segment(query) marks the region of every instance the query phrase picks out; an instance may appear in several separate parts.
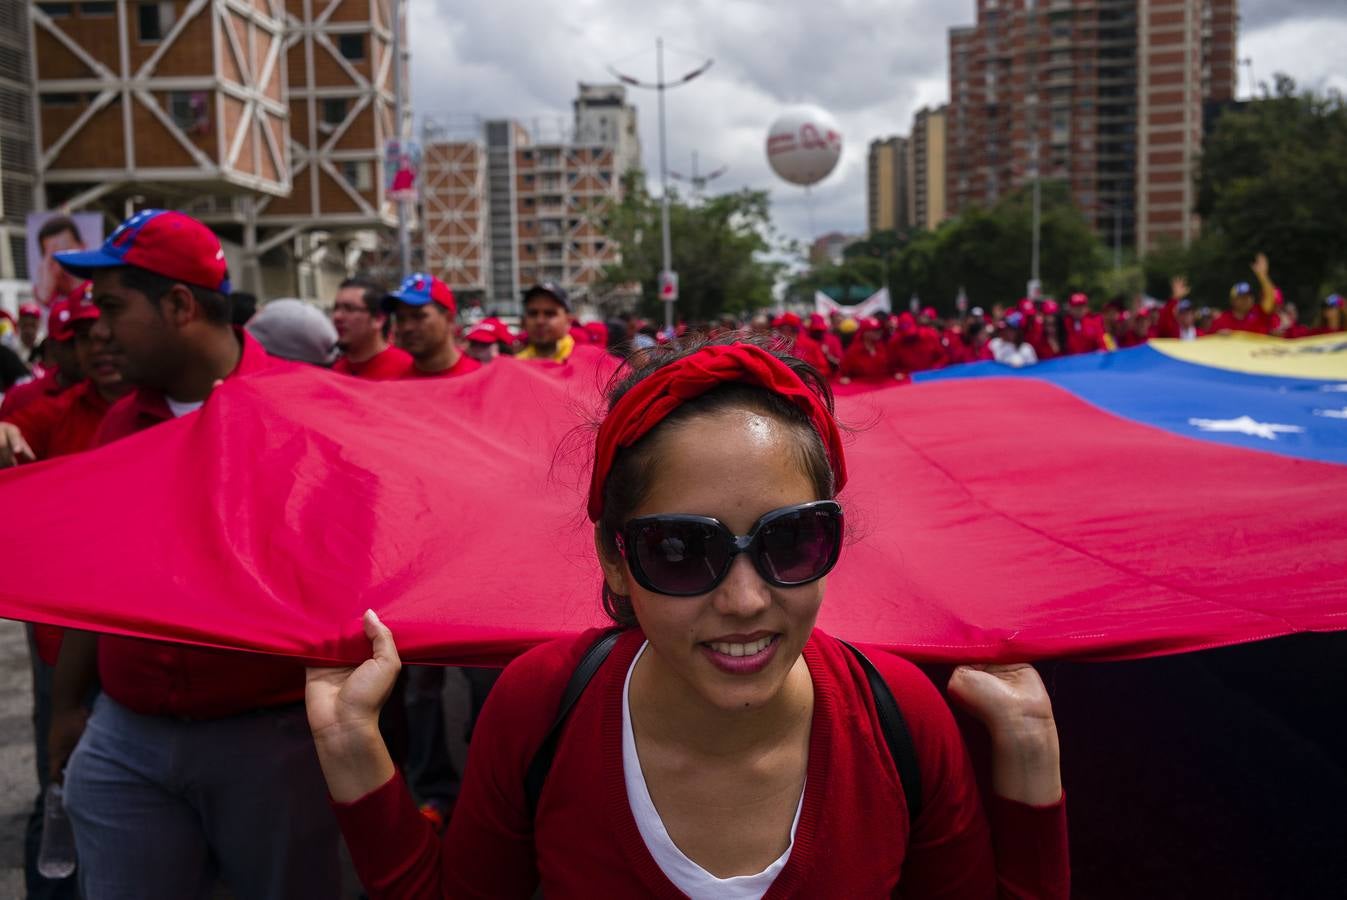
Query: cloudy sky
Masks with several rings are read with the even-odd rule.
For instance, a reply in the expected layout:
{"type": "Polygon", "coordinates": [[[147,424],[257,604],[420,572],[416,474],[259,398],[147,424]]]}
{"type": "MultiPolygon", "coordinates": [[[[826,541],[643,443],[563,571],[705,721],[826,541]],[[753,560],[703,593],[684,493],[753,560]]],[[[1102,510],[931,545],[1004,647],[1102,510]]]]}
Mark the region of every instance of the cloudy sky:
{"type": "MultiPolygon", "coordinates": [[[[947,100],[947,28],[974,22],[974,0],[680,0],[661,4],[642,0],[494,0],[409,0],[413,102],[419,120],[427,115],[461,126],[473,116],[511,117],[553,128],[568,117],[577,82],[612,81],[607,66],[653,81],[657,35],[666,41],[666,78],[682,75],[709,57],[716,61],[706,76],[667,94],[670,168],[686,172],[695,149],[704,171],[728,165],[716,187],[771,188],[776,222],[790,236],[803,240],[810,234],[810,214],[802,191],[777,181],[766,164],[763,141],[769,124],[783,109],[800,103],[827,108],[841,124],[846,141],[843,159],[832,175],[813,190],[814,232],[865,230],[865,152],[872,137],[908,133],[915,109],[947,100]]],[[[1283,70],[1305,85],[1347,91],[1347,66],[1341,54],[1347,43],[1347,4],[1341,0],[1245,0],[1238,56],[1252,59],[1253,77],[1263,82],[1283,70]]],[[[646,169],[658,173],[656,98],[652,92],[636,91],[646,169]]],[[[1249,68],[1240,67],[1240,97],[1251,93],[1249,68]]]]}

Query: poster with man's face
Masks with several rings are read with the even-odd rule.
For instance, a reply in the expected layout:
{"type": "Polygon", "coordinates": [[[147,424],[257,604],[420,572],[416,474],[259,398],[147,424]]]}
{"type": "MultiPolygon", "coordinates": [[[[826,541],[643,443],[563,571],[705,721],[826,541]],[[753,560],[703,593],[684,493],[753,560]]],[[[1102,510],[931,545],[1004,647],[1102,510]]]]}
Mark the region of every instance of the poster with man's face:
{"type": "Polygon", "coordinates": [[[54,259],[53,254],[59,251],[84,249],[100,245],[103,239],[103,216],[97,213],[65,213],[46,211],[30,213],[27,218],[27,255],[29,276],[33,286],[34,299],[46,309],[53,301],[67,295],[77,287],[80,281],[64,271],[54,259]]]}

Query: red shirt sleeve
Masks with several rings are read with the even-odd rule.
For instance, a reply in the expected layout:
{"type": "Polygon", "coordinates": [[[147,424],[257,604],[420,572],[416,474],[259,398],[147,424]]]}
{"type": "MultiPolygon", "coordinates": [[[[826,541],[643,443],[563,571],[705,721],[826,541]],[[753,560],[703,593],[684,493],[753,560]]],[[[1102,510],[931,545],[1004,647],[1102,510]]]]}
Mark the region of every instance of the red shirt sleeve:
{"type": "Polygon", "coordinates": [[[1051,807],[1036,808],[998,797],[989,798],[991,825],[964,739],[943,696],[919,670],[904,661],[883,652],[868,654],[890,685],[912,735],[922,781],[923,813],[913,825],[898,895],[913,898],[962,898],[980,896],[982,887],[996,884],[996,896],[1005,900],[1053,900],[1069,898],[1069,866],[1064,798],[1051,807]]]}
{"type": "Polygon", "coordinates": [[[63,403],[64,394],[55,396],[44,396],[22,407],[4,419],[18,428],[39,461],[50,457],[52,435],[61,418],[68,410],[68,404],[63,403]]]}
{"type": "Polygon", "coordinates": [[[532,898],[538,884],[532,820],[525,797],[524,773],[555,718],[562,691],[580,657],[599,633],[591,630],[576,638],[548,643],[521,656],[506,668],[490,693],[474,729],[462,790],[443,841],[436,839],[428,822],[419,814],[400,775],[352,804],[332,804],[361,881],[372,900],[422,900],[434,897],[471,898],[532,898]]]}

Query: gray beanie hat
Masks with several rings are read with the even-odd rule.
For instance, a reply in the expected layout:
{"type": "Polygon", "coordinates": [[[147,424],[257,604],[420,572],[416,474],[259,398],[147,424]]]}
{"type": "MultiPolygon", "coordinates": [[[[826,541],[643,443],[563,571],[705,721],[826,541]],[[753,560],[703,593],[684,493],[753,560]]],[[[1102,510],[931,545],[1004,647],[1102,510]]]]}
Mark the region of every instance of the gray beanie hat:
{"type": "Polygon", "coordinates": [[[316,307],[298,299],[278,299],[265,304],[249,322],[246,327],[250,334],[261,343],[268,353],[285,359],[323,366],[330,365],[335,358],[338,335],[329,318],[316,307]]]}

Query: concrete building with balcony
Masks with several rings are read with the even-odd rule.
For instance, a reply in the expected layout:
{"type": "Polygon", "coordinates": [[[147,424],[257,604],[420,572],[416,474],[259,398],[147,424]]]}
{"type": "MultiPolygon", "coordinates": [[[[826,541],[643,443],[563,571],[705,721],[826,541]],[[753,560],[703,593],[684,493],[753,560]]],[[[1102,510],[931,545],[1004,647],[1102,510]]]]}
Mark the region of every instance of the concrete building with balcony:
{"type": "Polygon", "coordinates": [[[935,109],[923,108],[915,113],[907,156],[908,170],[908,220],[915,229],[934,230],[947,218],[946,185],[946,142],[947,120],[946,107],[942,106],[935,109]]]}
{"type": "Polygon", "coordinates": [[[867,158],[867,226],[869,233],[886,230],[905,231],[911,227],[909,194],[909,139],[898,136],[871,140],[867,158]]]}
{"type": "Polygon", "coordinates": [[[137,207],[156,206],[181,209],[207,221],[221,236],[236,286],[266,296],[330,297],[336,285],[396,222],[395,207],[385,195],[385,144],[398,133],[394,121],[393,0],[31,0],[29,32],[33,49],[39,207],[102,211],[113,224],[137,207]]]}
{"type": "Polygon", "coordinates": [[[952,214],[974,204],[987,205],[1035,176],[1067,182],[1079,207],[1103,236],[1143,250],[1166,238],[1187,242],[1198,233],[1191,192],[1201,148],[1204,105],[1234,97],[1236,0],[978,0],[976,26],[951,29],[947,190],[952,214]]]}
{"type": "Polygon", "coordinates": [[[26,254],[26,217],[34,208],[37,179],[37,164],[33,125],[34,113],[28,7],[22,3],[0,3],[0,280],[27,280],[29,276],[26,254]]]}
{"type": "Polygon", "coordinates": [[[627,123],[634,127],[635,111],[607,86],[580,85],[572,125],[546,134],[509,118],[458,124],[430,123],[425,142],[425,173],[422,211],[427,267],[468,299],[501,313],[518,313],[522,290],[534,283],[551,280],[564,286],[579,302],[598,301],[593,292],[606,267],[620,260],[619,249],[606,233],[607,218],[622,195],[622,175],[640,168],[639,145],[628,140],[627,123]]]}

